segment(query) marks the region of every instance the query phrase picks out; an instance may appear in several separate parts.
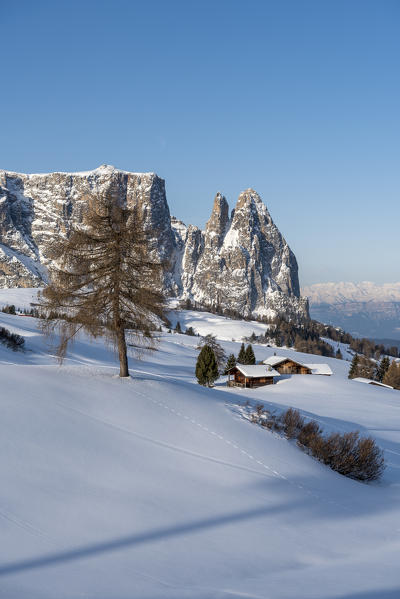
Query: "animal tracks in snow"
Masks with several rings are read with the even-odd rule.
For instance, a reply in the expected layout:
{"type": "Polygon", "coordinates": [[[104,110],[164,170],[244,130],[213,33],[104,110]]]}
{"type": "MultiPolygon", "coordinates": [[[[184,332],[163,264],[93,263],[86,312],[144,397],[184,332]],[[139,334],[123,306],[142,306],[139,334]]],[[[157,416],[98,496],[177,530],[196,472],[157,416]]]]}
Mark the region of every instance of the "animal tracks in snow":
{"type": "MultiPolygon", "coordinates": [[[[207,433],[216,437],[225,443],[240,451],[241,454],[246,456],[250,460],[261,466],[266,472],[265,474],[284,480],[286,483],[294,486],[300,490],[318,501],[323,501],[326,503],[337,506],[345,510],[349,510],[349,508],[331,499],[323,497],[301,484],[291,480],[276,470],[267,465],[262,461],[256,458],[247,451],[236,444],[232,441],[224,437],[215,431],[211,430],[194,419],[177,411],[163,402],[154,399],[146,395],[135,389],[134,393],[157,406],[167,410],[174,415],[181,417],[194,425],[196,425],[207,433]]],[[[256,470],[250,470],[259,474],[264,474],[256,470]]],[[[208,458],[214,461],[222,462],[214,458],[208,458]]],[[[234,466],[231,464],[223,462],[227,465],[234,466]]],[[[243,467],[235,465],[238,469],[243,467]]]]}

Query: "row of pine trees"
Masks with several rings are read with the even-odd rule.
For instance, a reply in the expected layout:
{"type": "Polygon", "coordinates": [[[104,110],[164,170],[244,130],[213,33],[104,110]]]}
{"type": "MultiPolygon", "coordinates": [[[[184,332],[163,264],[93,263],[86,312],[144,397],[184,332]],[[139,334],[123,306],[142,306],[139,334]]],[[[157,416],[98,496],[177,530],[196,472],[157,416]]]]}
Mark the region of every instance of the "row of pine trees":
{"type": "Polygon", "coordinates": [[[348,376],[351,379],[361,377],[369,379],[389,385],[396,389],[400,389],[400,364],[393,360],[391,362],[389,356],[384,356],[378,363],[364,355],[355,354],[351,363],[348,376]]]}

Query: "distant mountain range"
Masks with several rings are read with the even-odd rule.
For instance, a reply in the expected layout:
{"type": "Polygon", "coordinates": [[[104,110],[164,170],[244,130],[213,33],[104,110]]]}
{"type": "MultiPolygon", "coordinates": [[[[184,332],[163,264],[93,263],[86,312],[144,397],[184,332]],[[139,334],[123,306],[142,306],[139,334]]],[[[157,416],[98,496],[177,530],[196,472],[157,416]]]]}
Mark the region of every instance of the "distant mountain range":
{"type": "Polygon", "coordinates": [[[368,281],[359,283],[343,282],[336,283],[332,282],[316,284],[302,288],[302,295],[308,297],[310,302],[310,313],[311,317],[322,322],[341,327],[355,336],[389,340],[400,340],[400,283],[387,283],[379,285],[368,281]]]}

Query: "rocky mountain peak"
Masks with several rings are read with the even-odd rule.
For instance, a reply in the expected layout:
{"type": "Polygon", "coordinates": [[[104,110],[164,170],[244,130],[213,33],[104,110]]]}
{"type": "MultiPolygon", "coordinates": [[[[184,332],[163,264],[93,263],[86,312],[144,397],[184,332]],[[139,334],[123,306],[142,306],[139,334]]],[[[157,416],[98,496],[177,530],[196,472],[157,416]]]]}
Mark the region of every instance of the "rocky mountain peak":
{"type": "Polygon", "coordinates": [[[110,174],[116,170],[117,170],[113,165],[103,164],[96,169],[95,169],[97,172],[110,173],[110,174]]]}
{"type": "Polygon", "coordinates": [[[68,234],[74,224],[81,220],[84,203],[91,197],[106,194],[122,205],[137,207],[143,218],[153,252],[166,264],[164,282],[165,293],[201,306],[216,306],[246,316],[273,316],[280,313],[296,320],[308,316],[307,302],[300,298],[296,259],[271,218],[266,207],[255,190],[248,189],[241,193],[230,219],[228,202],[221,192],[216,193],[211,214],[204,231],[193,225],[188,226],[170,215],[165,192],[165,181],[153,173],[134,173],[120,170],[110,165],[102,165],[94,170],[74,173],[22,174],[0,171],[0,287],[27,286],[41,286],[46,278],[46,249],[48,241],[55,236],[68,234]]]}
{"type": "Polygon", "coordinates": [[[211,215],[206,225],[205,233],[206,237],[205,244],[212,248],[219,248],[222,244],[227,228],[229,221],[229,206],[225,197],[219,192],[218,192],[215,197],[211,215]]]}
{"type": "Polygon", "coordinates": [[[242,220],[245,218],[251,218],[258,217],[267,222],[272,221],[268,211],[259,194],[253,189],[249,188],[240,194],[234,210],[237,220],[242,220]]]}

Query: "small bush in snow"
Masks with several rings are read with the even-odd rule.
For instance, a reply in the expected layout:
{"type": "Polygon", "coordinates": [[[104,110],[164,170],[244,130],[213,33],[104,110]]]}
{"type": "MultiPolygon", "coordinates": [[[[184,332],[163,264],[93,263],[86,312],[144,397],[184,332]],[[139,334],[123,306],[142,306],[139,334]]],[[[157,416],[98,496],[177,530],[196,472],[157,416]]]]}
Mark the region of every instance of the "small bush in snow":
{"type": "Polygon", "coordinates": [[[0,342],[13,351],[22,350],[24,346],[25,341],[23,337],[17,334],[11,332],[7,329],[3,327],[0,327],[0,342]]]}
{"type": "Polygon", "coordinates": [[[382,450],[376,444],[372,438],[360,438],[358,430],[343,434],[334,433],[323,439],[319,446],[314,447],[314,452],[317,448],[317,453],[313,453],[314,457],[328,465],[334,470],[345,476],[364,481],[370,481],[378,479],[381,475],[384,469],[384,459],[382,450]]]}
{"type": "Polygon", "coordinates": [[[304,425],[304,418],[300,415],[299,411],[291,408],[289,408],[281,417],[281,421],[283,425],[283,429],[285,434],[288,438],[296,438],[304,425]]]}
{"type": "Polygon", "coordinates": [[[318,441],[322,434],[322,430],[319,426],[316,421],[311,421],[303,425],[297,436],[297,441],[299,446],[306,448],[310,448],[318,441]]]}

